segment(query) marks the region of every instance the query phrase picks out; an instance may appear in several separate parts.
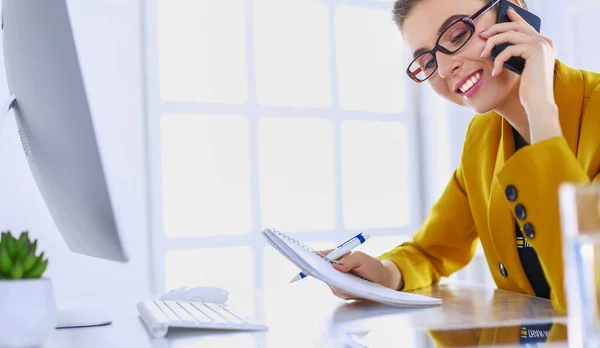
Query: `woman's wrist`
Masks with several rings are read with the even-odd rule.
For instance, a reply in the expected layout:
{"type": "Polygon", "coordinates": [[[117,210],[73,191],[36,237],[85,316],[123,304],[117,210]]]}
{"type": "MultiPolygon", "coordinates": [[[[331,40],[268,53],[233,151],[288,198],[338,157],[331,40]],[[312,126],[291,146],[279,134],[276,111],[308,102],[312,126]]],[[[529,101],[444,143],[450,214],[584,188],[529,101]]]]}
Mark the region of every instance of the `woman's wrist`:
{"type": "Polygon", "coordinates": [[[381,260],[384,267],[386,276],[385,277],[382,285],[395,290],[402,290],[404,287],[404,283],[402,275],[399,269],[395,263],[389,260],[381,260]]]}
{"type": "Polygon", "coordinates": [[[539,107],[529,109],[526,111],[529,119],[530,135],[530,143],[534,144],[556,136],[562,136],[562,131],[559,120],[558,113],[558,109],[555,103],[547,103],[546,105],[539,107]]]}

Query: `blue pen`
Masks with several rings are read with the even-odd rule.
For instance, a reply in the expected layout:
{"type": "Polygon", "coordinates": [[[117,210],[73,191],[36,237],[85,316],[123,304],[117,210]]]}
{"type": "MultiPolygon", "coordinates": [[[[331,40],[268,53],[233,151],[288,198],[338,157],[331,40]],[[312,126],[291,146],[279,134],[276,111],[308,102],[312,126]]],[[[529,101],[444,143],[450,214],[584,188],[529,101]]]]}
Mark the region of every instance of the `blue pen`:
{"type": "MultiPolygon", "coordinates": [[[[338,259],[349,251],[364,243],[370,236],[361,232],[355,236],[347,240],[341,244],[335,249],[330,253],[325,256],[328,260],[334,261],[338,259]]],[[[308,276],[303,272],[301,272],[293,278],[289,283],[292,283],[308,276]]]]}

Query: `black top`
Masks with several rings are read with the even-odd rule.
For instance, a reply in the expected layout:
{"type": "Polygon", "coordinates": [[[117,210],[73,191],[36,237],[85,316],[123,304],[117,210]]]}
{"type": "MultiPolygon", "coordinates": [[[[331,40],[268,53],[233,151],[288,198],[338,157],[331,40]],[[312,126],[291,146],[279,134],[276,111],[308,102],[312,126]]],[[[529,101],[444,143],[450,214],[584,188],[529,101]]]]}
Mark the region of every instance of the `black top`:
{"type": "MultiPolygon", "coordinates": [[[[537,255],[532,245],[528,243],[524,237],[523,233],[516,220],[515,221],[515,227],[517,243],[518,253],[525,272],[535,292],[536,296],[548,299],[550,298],[550,288],[541,266],[537,255]]],[[[528,145],[518,132],[513,127],[513,133],[515,141],[515,152],[521,148],[528,145]]]]}

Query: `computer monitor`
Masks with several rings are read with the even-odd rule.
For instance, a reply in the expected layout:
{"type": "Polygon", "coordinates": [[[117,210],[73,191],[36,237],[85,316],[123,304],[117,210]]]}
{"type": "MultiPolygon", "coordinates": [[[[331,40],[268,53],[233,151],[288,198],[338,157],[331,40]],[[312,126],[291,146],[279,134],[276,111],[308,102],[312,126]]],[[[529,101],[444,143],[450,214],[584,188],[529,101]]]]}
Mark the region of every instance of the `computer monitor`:
{"type": "MultiPolygon", "coordinates": [[[[109,260],[127,262],[127,257],[114,213],[95,133],[70,23],[69,14],[65,0],[2,0],[2,21],[3,51],[9,92],[16,97],[16,102],[12,104],[21,142],[35,181],[59,232],[72,252],[109,260]]],[[[3,113],[0,117],[0,128],[4,117],[3,113]]]]}

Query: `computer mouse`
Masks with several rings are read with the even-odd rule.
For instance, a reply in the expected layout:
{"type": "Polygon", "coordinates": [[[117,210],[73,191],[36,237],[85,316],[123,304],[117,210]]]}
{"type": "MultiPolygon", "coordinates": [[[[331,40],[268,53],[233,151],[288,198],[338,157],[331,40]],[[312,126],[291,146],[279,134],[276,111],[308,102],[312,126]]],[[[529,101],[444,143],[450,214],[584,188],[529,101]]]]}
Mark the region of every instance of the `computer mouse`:
{"type": "Polygon", "coordinates": [[[174,289],[166,293],[159,297],[160,300],[171,301],[205,302],[219,304],[223,304],[227,301],[229,294],[225,289],[214,287],[188,287],[190,286],[174,289]]]}

